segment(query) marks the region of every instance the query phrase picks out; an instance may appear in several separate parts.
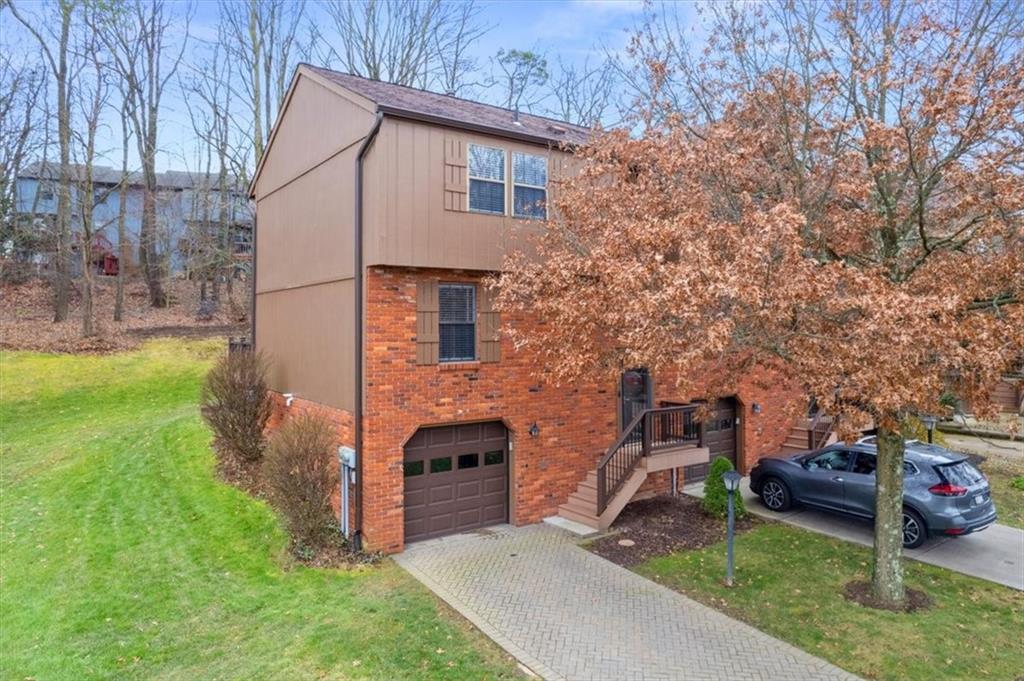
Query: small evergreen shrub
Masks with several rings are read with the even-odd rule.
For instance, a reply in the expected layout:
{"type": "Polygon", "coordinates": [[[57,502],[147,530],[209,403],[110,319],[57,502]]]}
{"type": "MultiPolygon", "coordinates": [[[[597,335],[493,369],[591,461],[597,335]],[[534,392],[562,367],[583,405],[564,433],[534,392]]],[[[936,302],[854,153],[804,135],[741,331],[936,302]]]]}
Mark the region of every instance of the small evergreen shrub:
{"type": "Polygon", "coordinates": [[[334,463],[336,440],[336,434],[326,419],[319,415],[304,413],[288,420],[271,438],[262,463],[263,476],[273,503],[284,516],[297,553],[322,547],[329,538],[334,521],[331,498],[337,479],[334,463]]]}
{"type": "MultiPolygon", "coordinates": [[[[701,504],[705,513],[712,516],[723,518],[727,517],[728,503],[728,496],[723,477],[725,473],[734,469],[733,464],[726,458],[719,456],[711,463],[708,475],[705,481],[705,494],[701,504]]],[[[746,513],[741,494],[738,490],[734,495],[734,512],[736,518],[743,517],[746,513]]]]}
{"type": "Polygon", "coordinates": [[[201,413],[214,432],[219,449],[251,461],[258,460],[262,455],[265,443],[263,432],[272,410],[266,379],[267,363],[262,354],[251,352],[235,352],[222,355],[207,375],[201,394],[201,413]]]}

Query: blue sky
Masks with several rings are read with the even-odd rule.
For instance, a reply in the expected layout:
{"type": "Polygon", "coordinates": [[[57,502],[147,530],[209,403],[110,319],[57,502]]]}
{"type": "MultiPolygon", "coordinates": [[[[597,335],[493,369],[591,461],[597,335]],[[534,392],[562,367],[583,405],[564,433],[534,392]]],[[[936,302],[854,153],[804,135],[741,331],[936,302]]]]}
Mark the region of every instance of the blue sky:
{"type": "MultiPolygon", "coordinates": [[[[473,48],[473,55],[484,69],[489,72],[488,59],[501,48],[533,49],[544,53],[552,65],[560,58],[566,62],[579,64],[589,57],[593,60],[603,59],[606,50],[616,52],[625,48],[631,31],[642,13],[643,5],[639,0],[479,0],[482,22],[493,27],[473,48]]],[[[164,152],[158,160],[159,170],[184,169],[191,165],[192,133],[184,103],[176,89],[165,97],[165,113],[161,121],[164,152]]],[[[189,32],[200,42],[216,39],[217,3],[212,0],[198,0],[192,3],[193,14],[189,32]]],[[[6,12],[0,11],[0,49],[8,49],[29,58],[36,46],[6,12]]],[[[112,125],[105,148],[115,164],[119,158],[119,131],[112,125]]],[[[15,0],[23,12],[31,14],[41,8],[34,0],[15,0]]],[[[319,11],[317,0],[309,0],[313,14],[319,11]]],[[[690,5],[683,5],[684,10],[689,11],[690,5]]]]}

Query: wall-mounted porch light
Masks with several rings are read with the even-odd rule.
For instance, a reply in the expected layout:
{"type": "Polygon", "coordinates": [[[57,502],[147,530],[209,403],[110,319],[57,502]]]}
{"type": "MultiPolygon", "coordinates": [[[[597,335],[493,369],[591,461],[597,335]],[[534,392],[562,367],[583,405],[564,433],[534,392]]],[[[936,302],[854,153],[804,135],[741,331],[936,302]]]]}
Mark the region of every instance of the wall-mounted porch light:
{"type": "Polygon", "coordinates": [[[759,403],[753,403],[752,406],[752,412],[755,414],[760,414],[762,411],[762,405],[759,403]]]}
{"type": "Polygon", "coordinates": [[[535,421],[529,428],[528,432],[531,437],[536,437],[540,434],[540,429],[537,423],[535,421]]]}

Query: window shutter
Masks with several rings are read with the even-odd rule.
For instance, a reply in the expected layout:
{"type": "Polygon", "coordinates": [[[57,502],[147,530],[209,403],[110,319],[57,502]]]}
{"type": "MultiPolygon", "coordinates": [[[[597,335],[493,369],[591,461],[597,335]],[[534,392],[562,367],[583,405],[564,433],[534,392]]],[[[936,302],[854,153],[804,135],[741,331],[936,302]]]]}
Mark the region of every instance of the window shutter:
{"type": "Polygon", "coordinates": [[[419,365],[437,364],[439,347],[439,304],[438,281],[433,279],[417,281],[416,320],[416,360],[419,365]]]}
{"type": "Polygon", "coordinates": [[[444,167],[444,206],[446,210],[463,212],[467,210],[467,145],[464,140],[454,137],[446,137],[444,141],[445,150],[444,167]]]}
{"type": "Polygon", "coordinates": [[[500,362],[500,313],[493,308],[497,292],[482,284],[478,288],[478,339],[479,347],[478,356],[481,362],[500,362]]]}

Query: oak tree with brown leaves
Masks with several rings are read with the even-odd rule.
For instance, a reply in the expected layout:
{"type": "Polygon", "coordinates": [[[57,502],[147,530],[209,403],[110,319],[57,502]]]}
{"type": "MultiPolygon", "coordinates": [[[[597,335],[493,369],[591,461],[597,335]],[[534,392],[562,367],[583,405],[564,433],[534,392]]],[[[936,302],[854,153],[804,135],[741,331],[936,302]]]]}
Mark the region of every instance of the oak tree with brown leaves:
{"type": "Polygon", "coordinates": [[[871,421],[879,428],[873,586],[875,599],[896,607],[905,600],[901,560],[903,441],[899,428],[909,416],[943,413],[942,395],[952,392],[984,413],[989,391],[1024,349],[1024,239],[1020,225],[1024,206],[1024,61],[1020,48],[1020,18],[1009,3],[972,3],[970,13],[944,4],[894,3],[785,4],[723,10],[712,17],[714,42],[686,64],[660,58],[658,34],[648,26],[639,32],[633,48],[652,88],[639,102],[638,135],[621,129],[604,134],[578,153],[580,172],[557,187],[551,221],[538,240],[536,255],[511,255],[501,276],[500,308],[538,315],[545,323],[511,335],[547,360],[545,367],[563,380],[639,366],[676,377],[681,387],[714,399],[756,366],[769,367],[779,381],[797,384],[825,411],[850,426],[871,421]]]}

